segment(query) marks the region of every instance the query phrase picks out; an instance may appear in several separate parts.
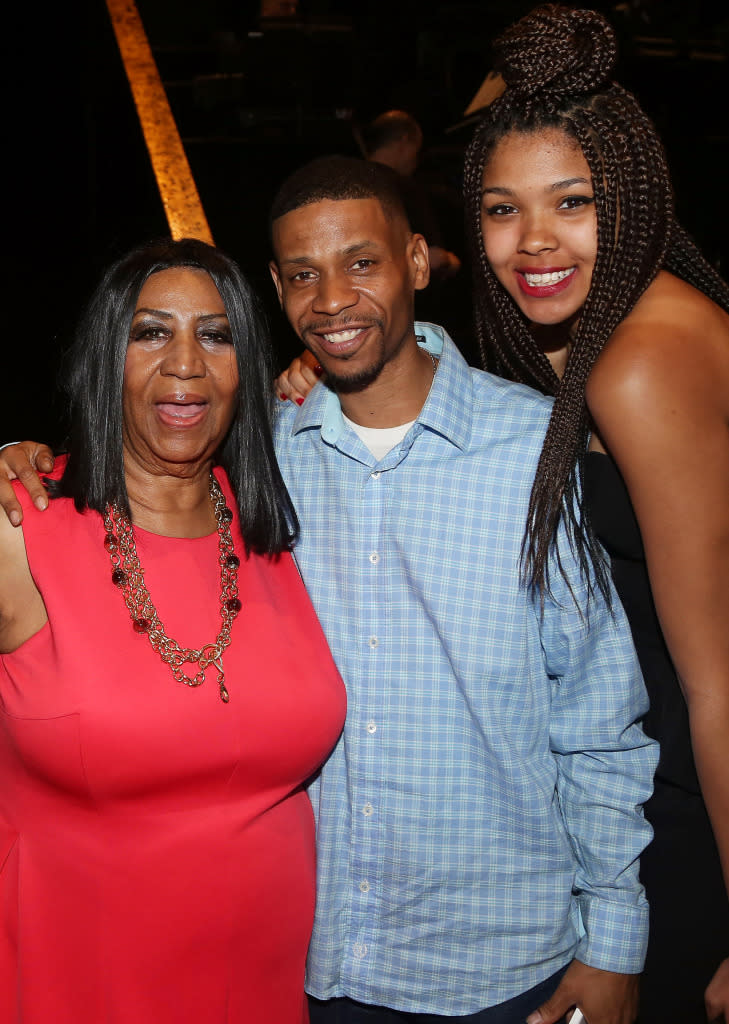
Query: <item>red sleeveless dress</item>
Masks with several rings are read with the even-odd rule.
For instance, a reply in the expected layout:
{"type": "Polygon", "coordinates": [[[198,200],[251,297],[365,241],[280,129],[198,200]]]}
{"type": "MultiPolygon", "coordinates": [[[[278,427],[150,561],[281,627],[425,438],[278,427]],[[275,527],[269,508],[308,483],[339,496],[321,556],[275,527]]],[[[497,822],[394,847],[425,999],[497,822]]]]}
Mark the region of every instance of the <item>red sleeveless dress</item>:
{"type": "MultiPolygon", "coordinates": [[[[223,658],[230,703],[221,703],[214,670],[197,690],[176,682],[144,636],[135,634],[121,593],[112,583],[101,515],[76,512],[70,499],[57,499],[41,514],[20,494],[24,509],[24,535],[31,571],[47,608],[49,623],[16,651],[0,658],[0,1020],[5,1024],[301,1024],[306,1021],[304,966],[314,907],[315,862],[313,814],[303,785],[329,752],[344,724],[345,692],[292,558],[244,557],[237,516],[232,529],[241,563],[238,580],[242,609],[232,626],[232,641],[223,658]]],[[[137,548],[148,588],[167,633],[184,646],[197,647],[214,639],[220,627],[217,534],[194,540],[165,538],[136,530],[137,548]]],[[[219,474],[230,508],[235,508],[227,481],[219,474]]]]}

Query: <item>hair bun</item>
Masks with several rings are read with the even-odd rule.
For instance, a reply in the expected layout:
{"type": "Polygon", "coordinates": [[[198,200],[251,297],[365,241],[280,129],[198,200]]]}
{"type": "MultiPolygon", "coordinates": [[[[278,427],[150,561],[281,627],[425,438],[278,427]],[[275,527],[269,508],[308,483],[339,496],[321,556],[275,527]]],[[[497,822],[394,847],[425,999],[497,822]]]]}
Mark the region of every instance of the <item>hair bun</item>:
{"type": "Polygon", "coordinates": [[[616,58],[617,48],[614,30],[599,13],[589,10],[577,10],[558,5],[549,4],[535,9],[507,30],[494,44],[497,66],[509,89],[527,96],[543,93],[555,95],[577,94],[595,91],[608,82],[616,58]]]}

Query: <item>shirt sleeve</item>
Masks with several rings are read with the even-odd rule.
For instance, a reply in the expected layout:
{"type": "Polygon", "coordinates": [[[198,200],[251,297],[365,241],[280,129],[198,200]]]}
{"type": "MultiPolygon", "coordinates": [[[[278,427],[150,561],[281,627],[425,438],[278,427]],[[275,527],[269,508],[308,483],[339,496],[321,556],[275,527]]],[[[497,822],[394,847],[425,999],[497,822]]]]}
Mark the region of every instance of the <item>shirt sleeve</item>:
{"type": "Polygon", "coordinates": [[[648,700],[627,620],[617,595],[613,594],[611,612],[595,587],[588,604],[587,588],[575,565],[569,580],[573,594],[557,569],[552,578],[552,599],[547,598],[540,623],[547,670],[554,682],[550,724],[550,746],[556,762],[559,806],[577,863],[574,887],[584,930],[575,958],[591,966],[621,973],[640,973],[644,963],[648,933],[648,905],[638,876],[640,854],[652,838],[652,829],[643,816],[642,805],[650,796],[658,757],[658,744],[643,733],[638,721],[648,708],[648,700]]]}

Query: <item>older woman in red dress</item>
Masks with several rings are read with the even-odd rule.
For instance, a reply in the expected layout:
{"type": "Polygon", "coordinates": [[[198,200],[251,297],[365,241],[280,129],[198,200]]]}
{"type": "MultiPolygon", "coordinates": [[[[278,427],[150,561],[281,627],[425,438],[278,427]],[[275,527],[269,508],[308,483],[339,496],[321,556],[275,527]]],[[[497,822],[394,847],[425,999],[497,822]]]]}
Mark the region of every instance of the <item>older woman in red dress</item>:
{"type": "Polygon", "coordinates": [[[289,552],[298,524],[275,463],[268,421],[270,386],[268,347],[250,290],[235,264],[204,243],[183,240],[136,250],[115,264],[100,283],[78,334],[71,375],[72,439],[69,456],[55,468],[50,507],[42,515],[19,490],[25,513],[21,530],[0,521],[0,1017],[9,1024],[305,1024],[304,966],[313,913],[315,872],[313,815],[303,786],[334,744],[343,723],[344,690],[289,552]]]}

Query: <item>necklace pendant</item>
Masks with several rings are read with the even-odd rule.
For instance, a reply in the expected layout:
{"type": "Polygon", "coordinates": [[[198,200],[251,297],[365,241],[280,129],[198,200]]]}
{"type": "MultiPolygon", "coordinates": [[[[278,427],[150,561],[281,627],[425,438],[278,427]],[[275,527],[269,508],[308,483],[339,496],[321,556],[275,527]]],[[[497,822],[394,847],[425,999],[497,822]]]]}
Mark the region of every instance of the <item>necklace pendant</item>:
{"type": "Polygon", "coordinates": [[[137,554],[133,527],[127,514],[112,503],[106,507],[103,518],[105,531],[103,544],[110,557],[112,583],[121,590],[130,615],[134,632],[147,638],[152,648],[169,667],[175,680],[195,689],[203,684],[207,667],[214,664],[218,674],[217,680],[221,702],[227,704],[230,698],[225,683],[222,654],[231,642],[231,628],[233,621],[242,608],[242,603],[238,597],[237,578],[241,560],[234,552],[231,524],[234,517],[214,476],[210,474],[209,491],[218,530],[218,564],[220,568],[221,608],[221,627],[215,642],[196,650],[182,647],[166,634],[145,584],[144,573],[137,554]],[[199,671],[193,676],[186,676],[182,669],[185,664],[197,665],[199,671]]]}
{"type": "Polygon", "coordinates": [[[225,684],[225,678],[222,660],[222,654],[217,654],[219,655],[211,660],[217,670],[218,674],[217,683],[218,683],[220,696],[222,702],[227,704],[229,701],[229,694],[225,684]]]}

